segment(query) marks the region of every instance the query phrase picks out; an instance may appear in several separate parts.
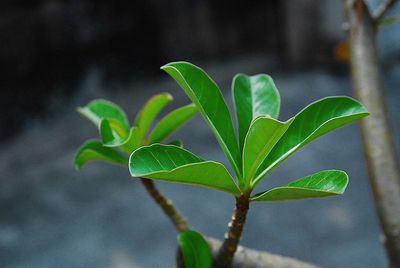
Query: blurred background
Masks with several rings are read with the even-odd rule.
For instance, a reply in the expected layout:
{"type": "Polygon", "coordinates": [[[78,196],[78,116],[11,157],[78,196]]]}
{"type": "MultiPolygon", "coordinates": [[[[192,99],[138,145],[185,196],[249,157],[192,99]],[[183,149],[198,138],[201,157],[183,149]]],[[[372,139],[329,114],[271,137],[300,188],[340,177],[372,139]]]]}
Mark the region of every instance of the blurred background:
{"type": "MultiPolygon", "coordinates": [[[[220,86],[231,108],[230,84],[233,76],[240,72],[249,74],[268,73],[273,77],[282,97],[281,119],[286,120],[312,101],[330,95],[352,95],[341,1],[331,0],[212,1],[190,0],[160,1],[155,0],[115,1],[61,0],[1,0],[0,6],[0,105],[2,109],[0,131],[0,267],[24,267],[174,267],[176,244],[176,232],[145,192],[141,184],[129,175],[128,170],[102,163],[90,163],[79,172],[73,168],[72,161],[78,147],[87,139],[97,137],[97,130],[76,112],[76,108],[96,98],[106,98],[122,106],[131,120],[144,102],[155,93],[169,91],[175,98],[169,110],[189,102],[183,92],[159,67],[171,61],[186,60],[203,67],[220,86]]],[[[385,267],[386,261],[380,238],[380,231],[368,182],[357,125],[351,125],[326,136],[306,147],[279,167],[257,190],[281,184],[323,169],[333,168],[346,170],[352,178],[345,196],[328,199],[281,203],[261,203],[252,205],[242,242],[245,246],[302,259],[326,267],[385,267]]],[[[191,226],[207,235],[222,239],[235,201],[227,194],[195,187],[158,183],[159,187],[188,218],[191,226]]],[[[380,29],[378,43],[385,78],[386,96],[397,149],[400,142],[400,23],[380,29]]],[[[210,131],[200,117],[196,117],[174,136],[181,139],[186,147],[204,158],[227,162],[210,131]]],[[[398,3],[389,13],[400,16],[400,7],[398,3]]],[[[368,1],[369,7],[375,7],[380,1],[368,1]]]]}

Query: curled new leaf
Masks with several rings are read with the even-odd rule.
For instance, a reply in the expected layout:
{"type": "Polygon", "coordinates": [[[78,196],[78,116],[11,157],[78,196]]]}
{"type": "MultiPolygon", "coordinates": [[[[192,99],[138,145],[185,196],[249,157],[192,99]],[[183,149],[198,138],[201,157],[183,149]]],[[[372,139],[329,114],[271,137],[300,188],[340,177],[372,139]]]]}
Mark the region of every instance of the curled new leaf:
{"type": "Polygon", "coordinates": [[[183,232],[179,234],[178,239],[178,243],[182,252],[185,268],[211,268],[212,258],[211,252],[209,246],[207,242],[200,233],[190,230],[183,232]]]}
{"type": "Polygon", "coordinates": [[[83,165],[90,161],[97,160],[101,160],[120,165],[126,166],[128,164],[128,160],[119,153],[113,149],[108,147],[104,147],[101,142],[94,140],[87,142],[81,146],[76,155],[74,160],[74,164],[76,169],[80,169],[83,165]]]}
{"type": "Polygon", "coordinates": [[[240,195],[240,191],[224,166],[219,163],[211,161],[206,161],[184,149],[173,145],[168,145],[155,144],[148,146],[143,146],[132,153],[129,162],[129,167],[131,175],[135,177],[142,177],[150,179],[160,180],[184,184],[189,184],[202,186],[231,193],[235,195],[240,195]]]}
{"type": "Polygon", "coordinates": [[[285,186],[277,187],[265,192],[256,195],[251,198],[252,201],[281,201],[301,199],[326,197],[343,194],[348,183],[348,176],[344,171],[336,170],[325,170],[305,177],[296,181],[292,182],[285,186]]]}
{"type": "Polygon", "coordinates": [[[249,76],[243,74],[239,74],[234,77],[232,85],[232,95],[236,110],[236,115],[238,123],[238,131],[241,148],[243,147],[245,138],[248,130],[253,119],[259,116],[265,116],[267,115],[273,118],[278,118],[280,106],[280,95],[271,77],[264,74],[249,76]]]}

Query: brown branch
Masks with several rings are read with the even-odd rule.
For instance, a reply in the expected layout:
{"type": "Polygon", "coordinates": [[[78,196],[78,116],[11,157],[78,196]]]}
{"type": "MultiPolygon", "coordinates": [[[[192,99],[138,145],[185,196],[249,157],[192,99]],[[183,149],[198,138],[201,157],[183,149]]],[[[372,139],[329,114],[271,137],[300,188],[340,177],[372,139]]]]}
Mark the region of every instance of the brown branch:
{"type": "Polygon", "coordinates": [[[381,4],[373,11],[372,18],[373,18],[375,22],[377,22],[382,19],[385,15],[385,14],[396,2],[396,0],[382,0],[381,4]]]}
{"type": "Polygon", "coordinates": [[[245,195],[236,198],[236,206],[232,216],[231,222],[228,224],[229,228],[218,254],[216,259],[215,266],[223,268],[224,267],[230,267],[235,253],[239,243],[249,207],[249,197],[245,195]]]}
{"type": "Polygon", "coordinates": [[[153,181],[149,179],[147,179],[141,178],[141,181],[147,191],[153,199],[159,206],[163,211],[165,214],[171,221],[175,227],[178,232],[180,232],[184,231],[188,229],[188,225],[186,220],[181,214],[174,206],[172,202],[160,193],[158,189],[155,186],[153,181]]]}
{"type": "Polygon", "coordinates": [[[358,27],[357,24],[357,15],[351,0],[344,0],[346,14],[350,27],[350,33],[351,71],[355,95],[359,98],[369,111],[372,114],[361,122],[361,130],[363,138],[363,145],[366,158],[370,181],[380,222],[385,236],[385,244],[390,261],[392,267],[400,267],[400,174],[399,161],[396,153],[390,125],[386,109],[383,81],[376,45],[376,29],[375,22],[365,5],[364,12],[358,27]]]}

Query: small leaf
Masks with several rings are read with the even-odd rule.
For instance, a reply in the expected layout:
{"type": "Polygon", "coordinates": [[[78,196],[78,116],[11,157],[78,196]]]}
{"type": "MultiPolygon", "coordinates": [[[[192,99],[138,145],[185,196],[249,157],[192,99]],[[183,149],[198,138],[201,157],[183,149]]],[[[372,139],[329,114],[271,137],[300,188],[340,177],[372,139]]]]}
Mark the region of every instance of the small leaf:
{"type": "Polygon", "coordinates": [[[129,136],[126,139],[120,146],[121,146],[123,150],[129,154],[131,154],[131,153],[142,145],[142,141],[140,139],[139,134],[140,136],[140,131],[138,127],[132,127],[130,130],[129,136]]]}
{"type": "Polygon", "coordinates": [[[399,22],[400,22],[400,16],[388,16],[383,18],[378,21],[378,26],[380,27],[384,27],[391,26],[399,22]]]}
{"type": "Polygon", "coordinates": [[[319,198],[343,194],[348,184],[348,176],[344,171],[336,170],[324,170],[290,183],[286,186],[277,187],[265,192],[256,195],[251,198],[252,201],[281,201],[301,199],[312,198],[319,198]]]}
{"type": "Polygon", "coordinates": [[[232,165],[237,176],[241,179],[241,156],[235,135],[230,113],[220,90],[214,81],[200,68],[192,64],[185,62],[173,62],[160,68],[165,71],[177,82],[196,106],[210,127],[217,139],[223,151],[232,165]]]}
{"type": "Polygon", "coordinates": [[[239,74],[234,77],[232,85],[232,95],[236,110],[236,114],[238,125],[240,146],[243,148],[245,138],[251,122],[254,119],[259,116],[268,115],[273,118],[278,118],[280,107],[280,95],[271,77],[264,74],[249,76],[243,74],[239,74]]]}
{"type": "Polygon", "coordinates": [[[74,162],[76,169],[79,169],[89,161],[97,160],[101,160],[125,166],[129,163],[126,158],[112,148],[104,147],[100,141],[93,140],[87,142],[81,146],[77,154],[76,154],[74,162]]]}
{"type": "Polygon", "coordinates": [[[103,119],[101,120],[99,130],[100,128],[100,134],[102,138],[103,145],[109,147],[116,147],[120,146],[126,142],[128,138],[128,133],[124,130],[119,122],[111,118],[107,119],[103,119]]]}
{"type": "Polygon", "coordinates": [[[354,99],[347,97],[328,97],[317,101],[309,105],[296,115],[293,121],[285,133],[272,150],[258,169],[257,173],[257,177],[254,181],[253,186],[259,182],[266,173],[270,171],[280,163],[308,143],[325,134],[336,129],[368,115],[368,113],[364,106],[354,99]]]}
{"type": "Polygon", "coordinates": [[[178,236],[178,243],[182,251],[184,262],[185,268],[211,268],[212,258],[211,252],[209,246],[207,242],[200,233],[190,230],[182,232],[178,236]]]}
{"type": "Polygon", "coordinates": [[[243,176],[245,180],[245,187],[248,187],[250,182],[254,177],[259,166],[265,159],[268,155],[275,145],[286,131],[290,125],[293,119],[286,122],[281,122],[266,116],[262,116],[255,119],[251,124],[245,140],[245,143],[243,151],[243,176]]]}
{"type": "Polygon", "coordinates": [[[99,100],[94,100],[90,102],[84,107],[79,107],[78,110],[80,113],[91,121],[98,127],[99,127],[101,120],[105,118],[110,118],[120,123],[120,125],[126,133],[129,131],[129,122],[126,115],[120,107],[111,102],[101,99],[97,99],[99,100]]]}
{"type": "Polygon", "coordinates": [[[163,108],[174,99],[172,97],[169,93],[162,93],[154,96],[150,99],[146,103],[137,116],[135,120],[134,125],[139,128],[140,132],[138,136],[140,140],[143,140],[150,127],[154,120],[163,108]]]}
{"type": "Polygon", "coordinates": [[[129,162],[129,167],[131,175],[135,177],[141,177],[184,184],[189,184],[202,186],[231,193],[235,195],[240,195],[240,192],[225,167],[219,163],[211,161],[206,161],[188,151],[173,145],[168,145],[155,144],[148,146],[143,146],[132,153],[129,162]]]}
{"type": "Polygon", "coordinates": [[[194,104],[190,104],[179,108],[171,112],[162,119],[160,121],[154,128],[152,132],[149,137],[149,144],[160,142],[164,140],[186,122],[192,118],[197,112],[197,108],[194,104]]]}

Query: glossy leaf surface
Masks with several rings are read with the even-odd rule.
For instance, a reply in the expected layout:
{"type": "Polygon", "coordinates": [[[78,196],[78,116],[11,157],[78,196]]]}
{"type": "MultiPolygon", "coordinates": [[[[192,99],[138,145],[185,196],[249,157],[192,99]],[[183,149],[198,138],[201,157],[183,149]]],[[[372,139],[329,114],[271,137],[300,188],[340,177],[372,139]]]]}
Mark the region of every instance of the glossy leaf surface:
{"type": "Polygon", "coordinates": [[[103,145],[109,147],[116,147],[120,146],[124,143],[125,143],[128,138],[129,132],[128,132],[124,129],[123,128],[119,122],[111,118],[107,119],[103,119],[101,120],[99,130],[100,128],[100,134],[102,138],[103,145]]]}
{"type": "Polygon", "coordinates": [[[264,74],[249,76],[243,74],[239,74],[234,77],[232,85],[232,95],[236,110],[236,115],[238,123],[238,131],[241,148],[243,148],[244,140],[245,138],[252,120],[259,116],[268,115],[273,118],[278,118],[280,107],[280,95],[271,77],[264,74]]]}
{"type": "Polygon", "coordinates": [[[75,157],[74,164],[77,170],[79,169],[85,164],[89,161],[97,160],[101,160],[116,164],[124,165],[125,167],[128,163],[128,160],[119,153],[113,149],[108,147],[104,147],[100,141],[92,140],[94,141],[89,141],[82,145],[78,151],[75,157]]]}
{"type": "Polygon", "coordinates": [[[166,93],[162,93],[152,97],[150,100],[149,99],[137,116],[135,120],[134,125],[139,128],[140,132],[139,137],[140,140],[144,139],[145,136],[154,120],[160,112],[167,104],[171,102],[173,98],[170,94],[166,93]]]}
{"type": "Polygon", "coordinates": [[[215,135],[225,154],[232,165],[238,177],[241,177],[241,155],[235,135],[230,114],[221,92],[215,82],[200,68],[192,64],[185,62],[173,62],[160,68],[165,71],[177,82],[196,106],[208,124],[215,135]]]}
{"type": "Polygon", "coordinates": [[[119,122],[121,127],[123,128],[125,132],[129,132],[129,123],[127,117],[121,108],[115,104],[106,100],[98,99],[99,100],[94,100],[88,103],[86,106],[77,108],[79,112],[91,121],[98,127],[102,119],[106,118],[110,118],[115,120],[119,122]]]}
{"type": "Polygon", "coordinates": [[[265,159],[275,145],[286,131],[291,124],[292,120],[285,122],[281,122],[270,117],[263,116],[255,119],[251,124],[245,140],[245,143],[243,151],[243,172],[246,188],[254,177],[259,166],[265,159]]]}
{"type": "Polygon", "coordinates": [[[235,195],[239,195],[239,191],[236,185],[226,169],[222,164],[211,161],[206,161],[193,154],[188,151],[173,145],[169,145],[153,144],[153,145],[141,147],[132,153],[129,163],[129,168],[132,176],[137,177],[142,177],[150,179],[155,179],[177,183],[197,185],[215,189],[231,193],[235,195]]]}
{"type": "Polygon", "coordinates": [[[164,140],[181,126],[189,120],[197,113],[197,109],[194,104],[190,104],[179,108],[171,112],[164,117],[160,121],[154,128],[149,137],[149,144],[160,142],[164,140]]]}
{"type": "Polygon", "coordinates": [[[343,194],[348,184],[348,177],[345,172],[337,170],[325,170],[292,182],[285,186],[277,187],[263,193],[257,195],[251,198],[252,201],[281,201],[301,199],[312,198],[319,198],[343,194]]]}
{"type": "Polygon", "coordinates": [[[185,266],[185,268],[211,268],[212,258],[210,249],[208,244],[206,240],[202,236],[202,235],[197,232],[190,230],[183,232],[179,234],[178,239],[178,243],[182,252],[183,257],[185,266]]]}
{"type": "Polygon", "coordinates": [[[310,142],[323,135],[329,132],[368,115],[366,109],[357,101],[348,97],[329,97],[317,101],[304,108],[301,112],[297,114],[288,129],[272,150],[264,162],[262,163],[257,172],[258,176],[254,183],[255,184],[261,180],[263,176],[292,154],[310,142]]]}

